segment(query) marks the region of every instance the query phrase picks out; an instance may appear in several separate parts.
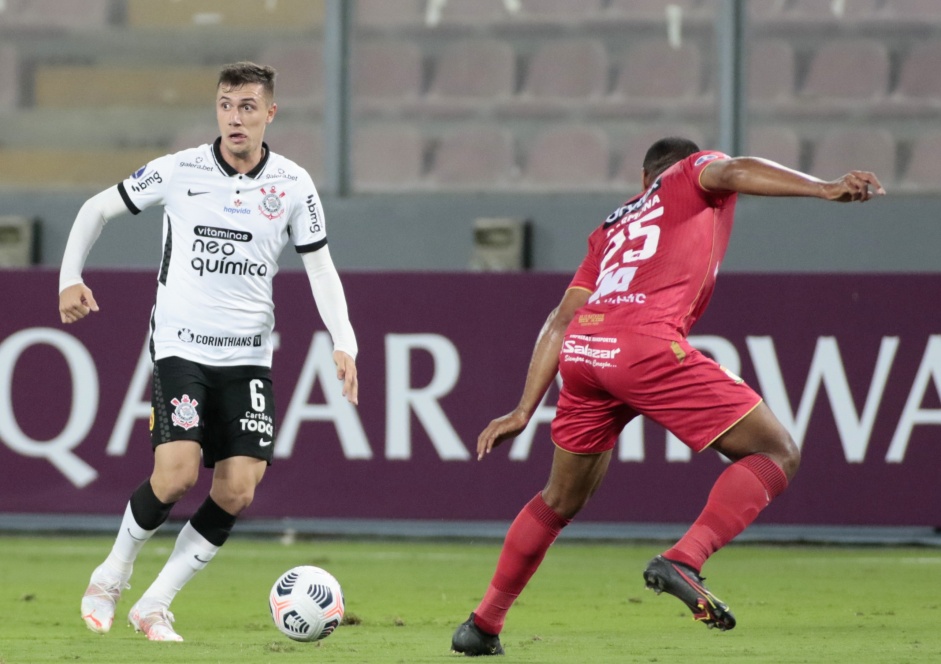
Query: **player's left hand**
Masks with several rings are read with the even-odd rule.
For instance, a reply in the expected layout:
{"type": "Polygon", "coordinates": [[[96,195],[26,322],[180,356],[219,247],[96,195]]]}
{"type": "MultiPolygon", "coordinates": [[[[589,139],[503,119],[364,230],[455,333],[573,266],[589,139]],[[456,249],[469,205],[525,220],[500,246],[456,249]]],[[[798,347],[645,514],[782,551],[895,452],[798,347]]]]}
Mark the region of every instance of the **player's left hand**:
{"type": "Polygon", "coordinates": [[[337,350],[333,354],[333,358],[337,368],[337,378],[343,381],[343,388],[342,393],[352,405],[358,405],[358,377],[355,361],[350,355],[343,351],[337,350]]]}
{"type": "Polygon", "coordinates": [[[506,440],[514,438],[522,432],[529,422],[529,418],[521,409],[517,408],[507,414],[492,420],[479,436],[477,444],[478,461],[480,461],[496,447],[506,440]]]}
{"type": "Polygon", "coordinates": [[[873,173],[865,171],[851,171],[839,179],[825,184],[828,200],[839,202],[864,202],[869,200],[874,196],[883,196],[887,193],[878,179],[873,173]]]}
{"type": "Polygon", "coordinates": [[[59,309],[61,322],[68,324],[80,320],[92,312],[98,312],[99,308],[91,290],[83,282],[66,288],[59,294],[59,309]]]}

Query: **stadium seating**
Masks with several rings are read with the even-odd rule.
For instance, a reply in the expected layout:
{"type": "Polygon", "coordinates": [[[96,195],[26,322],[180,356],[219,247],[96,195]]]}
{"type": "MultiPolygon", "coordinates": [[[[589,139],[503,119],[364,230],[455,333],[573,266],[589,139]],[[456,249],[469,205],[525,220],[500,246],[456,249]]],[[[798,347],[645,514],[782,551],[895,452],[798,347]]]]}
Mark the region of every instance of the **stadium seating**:
{"type": "Polygon", "coordinates": [[[748,60],[746,90],[750,109],[758,111],[772,111],[776,109],[784,108],[793,103],[796,89],[796,60],[793,46],[786,39],[753,39],[748,45],[747,56],[748,60]]]}
{"type": "Polygon", "coordinates": [[[664,35],[668,26],[672,29],[677,29],[680,36],[695,31],[712,24],[718,4],[712,0],[673,0],[666,2],[659,0],[610,0],[607,8],[594,23],[598,28],[607,29],[614,27],[631,31],[641,30],[646,37],[664,35]],[[650,34],[650,29],[655,29],[656,33],[650,34]]]}
{"type": "Polygon", "coordinates": [[[874,39],[850,39],[825,42],[812,58],[805,81],[798,94],[801,103],[793,109],[801,114],[821,117],[851,113],[858,114],[886,98],[889,86],[889,57],[886,45],[874,39]]]}
{"type": "Polygon", "coordinates": [[[920,138],[913,142],[909,164],[899,183],[906,189],[928,191],[936,193],[941,191],[941,133],[934,133],[920,138]]]}
{"type": "Polygon", "coordinates": [[[839,2],[832,2],[828,0],[748,0],[747,7],[750,19],[760,24],[771,24],[792,29],[827,28],[837,24],[843,24],[866,20],[878,15],[884,0],[843,0],[839,2]]]}
{"type": "Polygon", "coordinates": [[[458,40],[447,44],[442,52],[437,58],[428,91],[420,101],[421,110],[440,117],[471,115],[488,111],[495,103],[505,103],[514,93],[516,70],[516,55],[510,44],[504,41],[488,38],[458,40]]]}
{"type": "Polygon", "coordinates": [[[18,105],[20,89],[19,68],[19,59],[15,44],[0,44],[0,110],[8,110],[14,108],[18,105]]]}
{"type": "Polygon", "coordinates": [[[355,7],[355,19],[357,27],[378,30],[384,30],[419,25],[424,19],[426,0],[356,0],[355,7]]]}
{"type": "MultiPolygon", "coordinates": [[[[175,0],[126,0],[126,18],[128,26],[141,29],[194,28],[202,30],[215,27],[257,29],[261,26],[278,31],[303,31],[320,27],[323,21],[325,0],[279,0],[275,2],[264,2],[257,0],[189,0],[182,2],[175,0]]],[[[71,4],[73,0],[65,3],[59,2],[53,3],[59,5],[71,4]]]]}
{"type": "Polygon", "coordinates": [[[324,177],[324,149],[323,132],[319,125],[308,123],[292,123],[275,120],[266,132],[265,139],[273,151],[281,154],[297,163],[307,170],[316,183],[324,177]]]}
{"type": "MultiPolygon", "coordinates": [[[[219,135],[219,129],[209,121],[192,126],[189,126],[177,133],[169,147],[166,153],[172,153],[204,144],[213,142],[219,135]]],[[[271,143],[271,136],[266,134],[266,142],[271,143]]],[[[279,146],[273,146],[272,149],[279,152],[279,146]]]]}
{"type": "Polygon", "coordinates": [[[163,154],[165,150],[145,149],[100,149],[96,150],[58,149],[0,149],[0,181],[4,186],[35,187],[43,183],[53,183],[57,187],[97,187],[104,188],[122,180],[148,161],[163,154]]]}
{"type": "Polygon", "coordinates": [[[34,102],[38,107],[72,108],[76,107],[143,106],[206,106],[218,77],[218,67],[167,67],[149,66],[139,67],[102,65],[98,66],[42,65],[36,69],[34,79],[34,102]]]}
{"type": "MultiPolygon", "coordinates": [[[[714,22],[719,2],[710,0],[355,0],[350,66],[354,141],[354,176],[366,190],[526,186],[558,186],[559,178],[539,157],[575,127],[591,138],[563,161],[591,164],[573,175],[572,187],[617,186],[636,181],[637,143],[649,143],[647,132],[674,127],[710,136],[718,119],[714,22]],[[379,144],[394,145],[387,131],[404,130],[404,167],[397,173],[393,157],[376,152],[368,163],[362,156],[379,144]],[[679,18],[679,33],[672,30],[668,17],[679,18]],[[582,172],[599,179],[587,185],[582,172]]],[[[276,150],[292,150],[314,171],[323,172],[321,125],[325,98],[323,35],[325,0],[0,0],[0,110],[9,116],[2,148],[40,152],[33,163],[44,163],[50,149],[81,151],[96,146],[119,153],[152,148],[159,153],[211,139],[216,134],[207,93],[215,83],[219,64],[243,58],[271,64],[278,70],[279,116],[269,135],[276,150]],[[95,110],[114,128],[80,129],[95,110]],[[305,136],[291,134],[306,123],[312,125],[305,136]]],[[[931,188],[930,149],[915,137],[941,134],[938,111],[941,106],[941,1],[930,0],[747,0],[748,150],[806,170],[827,164],[828,140],[850,125],[879,143],[891,132],[891,164],[878,167],[903,170],[878,174],[911,190],[931,188]]]]}
{"type": "Polygon", "coordinates": [[[487,125],[464,127],[447,132],[438,141],[430,177],[432,182],[442,188],[503,188],[513,183],[518,176],[513,138],[508,130],[487,125]]]}
{"type": "Polygon", "coordinates": [[[749,130],[747,143],[744,150],[744,154],[770,159],[790,168],[804,170],[801,161],[801,142],[797,134],[793,129],[777,125],[756,126],[749,130]]]}
{"type": "Polygon", "coordinates": [[[879,106],[879,114],[886,117],[909,117],[913,115],[925,115],[936,116],[941,105],[941,44],[941,40],[922,41],[915,45],[902,62],[899,71],[897,85],[884,105],[879,106]]]}
{"type": "Polygon", "coordinates": [[[388,115],[400,113],[404,104],[415,101],[422,92],[423,74],[423,64],[421,50],[417,44],[403,40],[389,40],[357,44],[352,51],[352,74],[353,106],[356,113],[362,115],[388,115]]]}
{"type": "Polygon", "coordinates": [[[417,188],[422,184],[425,158],[425,141],[416,127],[396,124],[377,124],[356,127],[352,139],[352,174],[354,187],[359,191],[385,191],[417,188]]]}
{"type": "Polygon", "coordinates": [[[893,136],[887,129],[868,128],[833,129],[814,143],[811,173],[825,179],[837,178],[850,170],[867,170],[875,173],[883,184],[887,185],[895,182],[896,168],[896,144],[893,136]]]}
{"type": "Polygon", "coordinates": [[[628,195],[640,188],[643,162],[646,152],[655,141],[668,136],[676,136],[690,139],[703,149],[708,149],[714,147],[706,142],[702,131],[697,126],[682,124],[658,124],[643,127],[638,131],[632,133],[620,142],[618,165],[615,172],[614,181],[617,185],[630,189],[628,195]]]}
{"type": "Polygon", "coordinates": [[[65,2],[58,0],[4,0],[0,5],[0,35],[6,32],[21,33],[25,30],[30,32],[57,31],[80,31],[102,28],[110,23],[112,4],[110,0],[69,0],[65,2]]]}
{"type": "Polygon", "coordinates": [[[517,19],[535,24],[546,24],[563,23],[571,27],[599,15],[603,11],[604,0],[520,0],[520,11],[517,19]]]}
{"type": "Polygon", "coordinates": [[[690,116],[704,113],[711,102],[702,92],[703,65],[701,52],[697,45],[687,40],[675,49],[666,39],[634,41],[624,52],[619,62],[618,73],[612,94],[601,100],[590,100],[592,111],[603,115],[619,117],[623,116],[650,117],[668,115],[690,116]]]}
{"type": "Polygon", "coordinates": [[[523,174],[523,182],[532,186],[550,188],[556,190],[609,187],[610,149],[607,134],[596,127],[580,125],[553,126],[543,130],[535,137],[527,154],[523,174]]]}
{"type": "Polygon", "coordinates": [[[588,38],[551,40],[547,41],[533,55],[525,72],[523,86],[519,94],[501,106],[500,110],[510,114],[527,116],[558,115],[588,102],[600,100],[606,92],[608,75],[608,61],[606,48],[600,40],[588,38]]]}
{"type": "Polygon", "coordinates": [[[786,16],[795,20],[820,25],[821,23],[863,19],[875,13],[880,7],[882,0],[843,0],[837,3],[817,0],[791,0],[786,16]]]}
{"type": "Polygon", "coordinates": [[[440,22],[443,26],[459,27],[480,26],[499,23],[507,21],[509,16],[503,0],[449,0],[441,3],[440,22]]]}
{"type": "Polygon", "coordinates": [[[323,103],[324,83],[323,45],[317,41],[303,41],[305,42],[285,44],[279,41],[267,47],[259,54],[259,61],[275,68],[278,73],[276,81],[276,97],[281,109],[320,109],[323,103]]]}
{"type": "Polygon", "coordinates": [[[941,23],[941,11],[936,0],[884,0],[885,4],[882,12],[885,19],[892,21],[912,21],[920,23],[937,24],[941,23]]]}

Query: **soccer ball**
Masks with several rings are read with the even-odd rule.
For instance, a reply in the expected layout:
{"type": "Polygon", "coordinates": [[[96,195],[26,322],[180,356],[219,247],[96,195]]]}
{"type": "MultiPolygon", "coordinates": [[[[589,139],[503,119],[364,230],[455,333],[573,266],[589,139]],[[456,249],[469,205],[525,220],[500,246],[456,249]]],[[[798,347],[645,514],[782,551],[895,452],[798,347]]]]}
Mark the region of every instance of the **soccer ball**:
{"type": "Polygon", "coordinates": [[[344,614],[344,600],[339,583],[330,573],[316,566],[299,566],[289,570],[277,579],[271,590],[269,597],[269,606],[274,623],[281,632],[293,640],[307,642],[315,641],[326,638],[338,627],[344,614]]]}

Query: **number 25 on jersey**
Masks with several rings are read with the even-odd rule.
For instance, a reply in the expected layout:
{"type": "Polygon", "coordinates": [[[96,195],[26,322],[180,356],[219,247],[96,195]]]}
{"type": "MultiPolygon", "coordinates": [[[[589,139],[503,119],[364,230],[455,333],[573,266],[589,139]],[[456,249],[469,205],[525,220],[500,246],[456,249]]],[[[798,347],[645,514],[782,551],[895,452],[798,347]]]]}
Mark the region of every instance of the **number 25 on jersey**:
{"type": "Polygon", "coordinates": [[[654,224],[643,225],[663,216],[663,207],[659,207],[627,225],[611,237],[604,257],[596,284],[596,289],[589,299],[589,304],[613,293],[623,293],[627,291],[638,267],[626,266],[622,264],[648,259],[655,254],[659,243],[660,227],[654,224]],[[634,240],[644,238],[643,244],[638,248],[624,251],[617,261],[617,254],[627,239],[634,240]]]}

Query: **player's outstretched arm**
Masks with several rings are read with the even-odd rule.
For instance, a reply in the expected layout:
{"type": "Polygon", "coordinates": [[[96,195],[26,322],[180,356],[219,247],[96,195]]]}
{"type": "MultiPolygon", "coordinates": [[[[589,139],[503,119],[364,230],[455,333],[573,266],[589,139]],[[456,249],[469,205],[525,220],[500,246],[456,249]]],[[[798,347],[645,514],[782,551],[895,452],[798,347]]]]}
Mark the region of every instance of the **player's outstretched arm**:
{"type": "Polygon", "coordinates": [[[712,162],[700,173],[700,184],[708,191],[731,191],[747,194],[769,196],[790,196],[813,197],[838,202],[867,201],[876,195],[885,195],[885,191],[878,179],[872,172],[854,170],[835,180],[825,181],[815,177],[783,166],[773,161],[755,157],[738,157],[730,159],[719,159],[712,162]]]}
{"type": "Polygon", "coordinates": [[[61,322],[67,324],[75,322],[85,317],[91,312],[98,312],[99,308],[93,296],[92,290],[83,283],[79,283],[66,288],[59,294],[59,310],[61,322]]]}
{"type": "Polygon", "coordinates": [[[587,302],[590,292],[579,288],[568,289],[561,302],[549,315],[538,336],[528,370],[523,392],[520,402],[514,410],[491,421],[478,438],[477,449],[479,460],[504,441],[513,438],[524,430],[558,371],[558,359],[565,331],[577,310],[587,302]]]}

